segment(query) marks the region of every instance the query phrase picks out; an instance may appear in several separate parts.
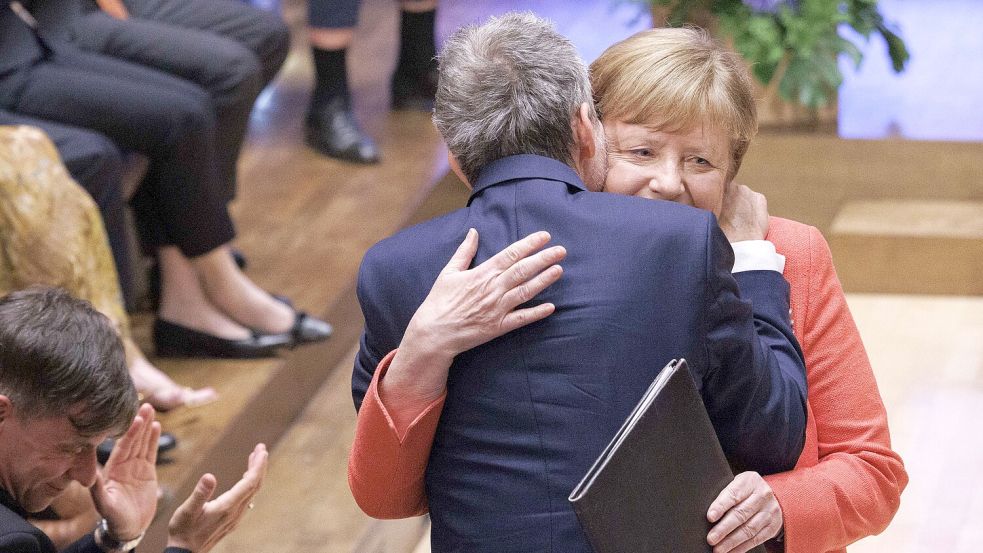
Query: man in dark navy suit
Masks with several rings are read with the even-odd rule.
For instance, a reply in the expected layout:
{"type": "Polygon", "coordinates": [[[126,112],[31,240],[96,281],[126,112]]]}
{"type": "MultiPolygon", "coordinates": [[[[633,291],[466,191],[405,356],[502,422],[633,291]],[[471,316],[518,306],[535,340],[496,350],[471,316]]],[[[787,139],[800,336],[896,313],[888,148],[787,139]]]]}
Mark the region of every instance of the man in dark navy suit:
{"type": "Polygon", "coordinates": [[[802,448],[805,424],[805,381],[803,361],[789,322],[788,286],[778,271],[747,271],[732,277],[733,251],[711,214],[681,205],[599,193],[606,169],[602,130],[594,109],[587,74],[572,45],[544,22],[530,15],[510,15],[458,31],[444,46],[434,120],[448,144],[452,167],[473,190],[467,207],[403,231],[373,247],[364,258],[357,286],[366,324],[353,375],[353,396],[359,408],[377,366],[386,354],[398,347],[379,388],[382,398],[425,405],[447,393],[427,467],[426,488],[432,522],[432,548],[437,553],[586,553],[591,551],[566,498],[663,366],[672,358],[686,357],[726,454],[737,469],[770,473],[792,468],[802,448]],[[454,272],[445,268],[448,258],[474,250],[475,271],[454,272]],[[466,306],[463,297],[500,287],[503,299],[466,306]],[[515,262],[491,271],[482,263],[528,234],[505,256],[515,262]],[[558,246],[531,254],[546,243],[544,229],[558,246]]]}

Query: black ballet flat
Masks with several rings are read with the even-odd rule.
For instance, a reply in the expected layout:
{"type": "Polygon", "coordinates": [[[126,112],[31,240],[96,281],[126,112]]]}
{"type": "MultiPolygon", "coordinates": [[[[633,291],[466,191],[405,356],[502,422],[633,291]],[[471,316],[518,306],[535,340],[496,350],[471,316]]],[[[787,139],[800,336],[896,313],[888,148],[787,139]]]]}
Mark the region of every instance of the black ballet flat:
{"type": "Polygon", "coordinates": [[[293,328],[286,334],[292,339],[293,345],[322,341],[327,339],[333,332],[333,326],[327,322],[311,316],[304,312],[295,310],[295,319],[293,328]]]}
{"type": "Polygon", "coordinates": [[[271,357],[276,355],[277,348],[292,345],[293,341],[288,334],[263,334],[254,332],[250,338],[235,340],[226,339],[202,332],[158,318],[154,322],[153,334],[157,357],[179,357],[234,358],[241,359],[271,357]]]}
{"type": "Polygon", "coordinates": [[[295,316],[294,324],[291,330],[282,335],[291,339],[291,347],[302,344],[326,340],[333,332],[333,328],[331,324],[317,318],[311,316],[305,312],[296,310],[293,303],[288,297],[282,295],[272,294],[273,298],[294,310],[295,316]]]}
{"type": "MultiPolygon", "coordinates": [[[[157,450],[158,456],[158,460],[160,460],[161,455],[176,448],[177,444],[176,438],[173,434],[166,432],[162,432],[158,440],[158,446],[157,450]]],[[[112,438],[108,438],[97,446],[97,459],[100,464],[104,465],[108,460],[115,445],[116,440],[112,438]]]]}

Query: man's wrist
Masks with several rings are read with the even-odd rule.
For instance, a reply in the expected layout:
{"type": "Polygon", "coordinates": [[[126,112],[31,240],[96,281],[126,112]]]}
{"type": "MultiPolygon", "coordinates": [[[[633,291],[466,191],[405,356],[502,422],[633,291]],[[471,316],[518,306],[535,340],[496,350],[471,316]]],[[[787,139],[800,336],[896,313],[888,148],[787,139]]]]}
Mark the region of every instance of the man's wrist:
{"type": "Polygon", "coordinates": [[[97,546],[105,553],[122,553],[133,550],[145,536],[143,531],[138,536],[125,539],[122,539],[116,536],[110,531],[108,521],[104,518],[99,521],[94,531],[94,539],[97,546]]]}

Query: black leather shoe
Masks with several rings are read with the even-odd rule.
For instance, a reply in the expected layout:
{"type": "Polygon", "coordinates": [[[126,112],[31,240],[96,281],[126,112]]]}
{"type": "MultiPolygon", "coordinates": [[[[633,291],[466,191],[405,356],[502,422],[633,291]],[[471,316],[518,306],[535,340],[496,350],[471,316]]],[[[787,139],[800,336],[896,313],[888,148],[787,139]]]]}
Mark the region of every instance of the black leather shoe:
{"type": "Polygon", "coordinates": [[[313,107],[307,117],[305,138],[308,145],[325,155],[344,160],[363,164],[377,163],[379,159],[378,149],[373,140],[360,129],[346,100],[340,96],[313,107]]]}
{"type": "Polygon", "coordinates": [[[274,356],[278,347],[289,346],[293,344],[288,334],[265,334],[255,333],[249,338],[237,340],[225,339],[157,318],[153,330],[156,353],[158,357],[203,357],[226,358],[258,358],[274,356]]]}
{"type": "MultiPolygon", "coordinates": [[[[158,459],[163,454],[174,449],[177,445],[177,441],[174,435],[167,432],[162,432],[158,440],[158,449],[157,447],[158,459]]],[[[108,460],[115,445],[116,440],[112,438],[106,438],[97,448],[97,459],[99,463],[104,465],[108,460]]]]}
{"type": "Polygon", "coordinates": [[[438,80],[438,72],[436,64],[432,64],[422,75],[409,75],[398,67],[391,80],[392,104],[392,110],[408,110],[428,112],[433,110],[438,80]]]}

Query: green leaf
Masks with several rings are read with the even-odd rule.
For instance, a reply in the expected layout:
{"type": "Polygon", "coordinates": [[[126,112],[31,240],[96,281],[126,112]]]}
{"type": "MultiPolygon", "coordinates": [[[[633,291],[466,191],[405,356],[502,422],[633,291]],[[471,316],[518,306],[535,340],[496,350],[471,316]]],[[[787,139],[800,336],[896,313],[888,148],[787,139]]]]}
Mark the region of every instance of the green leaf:
{"type": "Polygon", "coordinates": [[[893,70],[897,73],[902,72],[910,58],[910,55],[904,42],[899,36],[882,24],[877,29],[884,38],[888,46],[888,51],[892,64],[893,70]]]}

